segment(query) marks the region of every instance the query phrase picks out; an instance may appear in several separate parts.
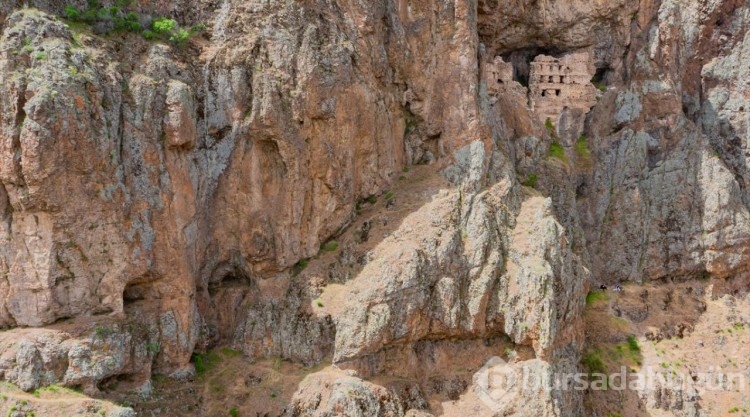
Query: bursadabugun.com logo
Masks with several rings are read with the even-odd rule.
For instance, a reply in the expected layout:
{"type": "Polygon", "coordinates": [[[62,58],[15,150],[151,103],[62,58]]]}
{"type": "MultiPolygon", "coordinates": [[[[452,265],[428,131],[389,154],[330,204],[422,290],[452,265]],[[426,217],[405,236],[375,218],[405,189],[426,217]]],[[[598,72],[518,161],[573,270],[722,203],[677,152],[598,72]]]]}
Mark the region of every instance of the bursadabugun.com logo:
{"type": "Polygon", "coordinates": [[[741,373],[732,373],[724,372],[721,367],[710,367],[704,371],[678,372],[673,369],[666,370],[660,367],[655,368],[646,366],[637,371],[623,366],[616,372],[610,373],[554,372],[551,367],[547,367],[547,372],[540,372],[539,361],[527,361],[508,363],[498,357],[493,357],[473,376],[474,390],[479,399],[494,412],[504,410],[517,399],[523,401],[523,397],[544,392],[574,390],[578,391],[593,390],[611,390],[620,391],[629,390],[647,393],[655,390],[666,389],[685,392],[688,398],[700,395],[707,391],[735,391],[744,392],[747,388],[746,374],[741,373]]]}
{"type": "Polygon", "coordinates": [[[493,412],[497,412],[507,407],[520,392],[519,375],[519,369],[507,363],[499,357],[491,357],[485,364],[474,376],[473,381],[476,394],[484,404],[488,406],[493,412]]]}

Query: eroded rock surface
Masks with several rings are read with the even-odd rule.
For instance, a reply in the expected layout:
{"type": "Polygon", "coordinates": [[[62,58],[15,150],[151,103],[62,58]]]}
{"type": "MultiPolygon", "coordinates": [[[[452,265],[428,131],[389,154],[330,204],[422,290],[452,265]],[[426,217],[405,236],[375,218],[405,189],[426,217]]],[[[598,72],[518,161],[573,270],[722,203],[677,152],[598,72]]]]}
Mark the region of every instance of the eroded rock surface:
{"type": "MultiPolygon", "coordinates": [[[[98,395],[116,380],[146,391],[152,372],[184,378],[193,374],[192,354],[228,344],[252,359],[276,358],[310,366],[331,361],[335,369],[312,373],[290,400],[289,415],[464,415],[483,406],[472,395],[472,373],[492,356],[510,356],[545,375],[576,370],[585,345],[583,314],[588,287],[601,283],[718,279],[726,292],[747,291],[750,226],[746,185],[747,90],[750,8],[741,1],[475,1],[461,2],[241,1],[133,2],[125,7],[146,21],[167,14],[186,27],[203,21],[209,30],[184,44],[145,40],[139,33],[109,33],[59,19],[67,1],[41,0],[0,4],[0,232],[6,241],[0,248],[0,373],[26,391],[57,382],[98,395]],[[447,371],[462,351],[472,353],[451,376],[447,371]]],[[[575,392],[524,392],[507,411],[513,415],[568,416],[586,415],[582,396],[575,392]]],[[[623,306],[635,322],[649,306],[623,306]]]]}

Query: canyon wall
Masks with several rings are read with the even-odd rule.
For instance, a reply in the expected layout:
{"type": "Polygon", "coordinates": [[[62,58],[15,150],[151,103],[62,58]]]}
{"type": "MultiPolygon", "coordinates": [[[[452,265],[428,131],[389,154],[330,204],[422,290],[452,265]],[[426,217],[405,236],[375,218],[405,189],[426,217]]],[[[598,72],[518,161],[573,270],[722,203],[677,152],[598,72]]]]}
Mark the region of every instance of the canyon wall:
{"type": "MultiPolygon", "coordinates": [[[[5,242],[0,248],[0,376],[27,390],[58,382],[96,394],[107,379],[119,378],[141,388],[155,371],[179,378],[194,373],[191,354],[227,344],[254,358],[276,357],[310,366],[328,361],[350,373],[344,388],[305,386],[289,407],[298,415],[320,415],[356,405],[334,402],[346,386],[371,396],[385,389],[394,401],[367,401],[362,416],[389,407],[392,416],[430,407],[368,380],[380,375],[399,377],[423,387],[428,379],[450,380],[435,358],[466,350],[478,352],[467,365],[475,369],[506,348],[521,352],[518,363],[532,363],[540,373],[577,369],[584,343],[582,317],[588,287],[607,282],[714,278],[730,289],[746,286],[750,235],[745,104],[750,57],[750,8],[740,0],[547,2],[515,1],[208,1],[132,2],[129,7],[143,19],[166,15],[186,26],[205,23],[208,29],[183,45],[146,40],[138,33],[98,33],[96,28],[60,19],[67,1],[43,0],[0,4],[0,232],[5,242]],[[584,83],[572,101],[549,104],[527,92],[538,56],[576,57],[603,88],[584,83]],[[435,185],[416,191],[419,203],[377,227],[361,214],[409,176],[403,174],[415,165],[434,174],[435,185]],[[372,226],[380,237],[360,248],[372,226]]],[[[510,409],[515,415],[570,416],[585,414],[582,399],[576,392],[524,393],[510,409]]]]}

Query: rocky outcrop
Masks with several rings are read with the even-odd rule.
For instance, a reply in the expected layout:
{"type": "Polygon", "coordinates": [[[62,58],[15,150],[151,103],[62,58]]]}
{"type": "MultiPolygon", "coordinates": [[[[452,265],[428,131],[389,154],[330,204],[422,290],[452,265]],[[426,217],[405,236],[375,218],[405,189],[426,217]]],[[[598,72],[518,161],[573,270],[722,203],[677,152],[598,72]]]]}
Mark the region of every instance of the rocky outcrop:
{"type": "MultiPolygon", "coordinates": [[[[738,1],[683,1],[460,2],[242,1],[134,2],[126,6],[144,22],[161,15],[173,16],[184,26],[205,21],[210,30],[183,45],[144,39],[139,33],[110,34],[57,19],[67,1],[38,0],[32,10],[10,1],[0,6],[0,231],[7,241],[0,249],[1,376],[27,390],[56,382],[100,392],[114,377],[142,388],[153,371],[184,378],[192,373],[191,354],[228,343],[252,358],[277,357],[312,366],[330,358],[346,375],[313,373],[292,401],[292,415],[420,415],[433,411],[430,396],[471,397],[472,378],[468,370],[453,378],[438,370],[463,349],[477,353],[466,364],[474,370],[507,348],[523,356],[511,365],[531,364],[538,375],[576,369],[583,346],[582,312],[589,283],[718,277],[734,290],[745,286],[749,249],[745,100],[748,71],[748,6],[738,1]],[[438,188],[409,190],[427,197],[403,209],[390,192],[412,164],[423,164],[442,179],[438,188]],[[404,213],[361,220],[358,215],[385,193],[382,209],[404,213]],[[374,382],[378,376],[401,377],[402,386],[374,382]],[[136,333],[127,325],[136,321],[145,327],[136,333]]],[[[535,404],[532,415],[569,416],[586,414],[577,392],[523,392],[514,407],[523,416],[523,404],[535,404]]]]}
{"type": "Polygon", "coordinates": [[[730,91],[743,92],[745,87],[734,88],[729,80],[735,70],[722,70],[723,63],[736,62],[743,50],[741,39],[736,38],[736,47],[715,48],[707,45],[721,41],[723,30],[719,21],[725,20],[738,27],[747,27],[744,9],[731,4],[684,5],[673,2],[662,2],[652,30],[644,35],[628,57],[634,69],[629,87],[608,92],[590,116],[600,161],[591,178],[586,181],[585,190],[580,201],[595,273],[608,280],[632,280],[698,277],[709,275],[725,277],[741,272],[747,262],[747,207],[739,155],[743,148],[736,140],[745,130],[739,101],[732,101],[730,91]],[[725,80],[718,85],[716,78],[725,80]]]}

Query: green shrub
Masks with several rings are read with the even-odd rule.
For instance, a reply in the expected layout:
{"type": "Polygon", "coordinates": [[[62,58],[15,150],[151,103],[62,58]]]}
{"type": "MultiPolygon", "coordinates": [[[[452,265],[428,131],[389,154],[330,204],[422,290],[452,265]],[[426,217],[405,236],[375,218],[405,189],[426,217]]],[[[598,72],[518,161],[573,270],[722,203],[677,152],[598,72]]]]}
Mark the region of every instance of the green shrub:
{"type": "Polygon", "coordinates": [[[532,188],[536,188],[536,187],[538,180],[538,175],[536,174],[530,174],[521,184],[524,186],[532,188]]]}
{"type": "Polygon", "coordinates": [[[194,353],[191,358],[195,368],[196,373],[199,377],[203,375],[208,371],[221,359],[217,354],[213,353],[194,353]]]}
{"type": "Polygon", "coordinates": [[[178,29],[177,31],[173,32],[174,33],[170,36],[169,41],[175,43],[179,45],[184,45],[185,42],[189,39],[190,35],[190,34],[187,30],[183,29],[178,29]]]}
{"type": "Polygon", "coordinates": [[[231,407],[228,412],[229,416],[233,417],[237,417],[239,416],[239,412],[237,408],[235,407],[231,407]]]}
{"type": "Polygon", "coordinates": [[[337,249],[339,245],[337,241],[333,240],[326,243],[322,246],[322,250],[325,252],[331,252],[337,250],[337,249]]]}
{"type": "Polygon", "coordinates": [[[79,20],[80,18],[80,12],[74,7],[70,5],[69,5],[65,7],[64,12],[66,18],[73,20],[79,20]]]}
{"type": "Polygon", "coordinates": [[[605,292],[601,291],[592,291],[587,294],[586,301],[586,305],[591,305],[599,301],[604,301],[609,300],[608,296],[605,292]]]}
{"type": "Polygon", "coordinates": [[[588,147],[587,140],[586,136],[581,135],[576,142],[575,147],[577,153],[581,156],[585,157],[590,155],[590,151],[588,147]]]}
{"type": "Polygon", "coordinates": [[[640,352],[640,348],[638,344],[638,342],[634,335],[629,335],[627,336],[627,340],[628,348],[633,352],[640,352]]]}
{"type": "Polygon", "coordinates": [[[203,23],[200,23],[190,28],[190,34],[192,35],[196,35],[205,32],[207,28],[207,25],[203,23]]]}
{"type": "Polygon", "coordinates": [[[292,268],[292,277],[295,277],[300,273],[307,267],[309,263],[309,259],[300,259],[292,268]]]}
{"type": "Polygon", "coordinates": [[[385,195],[385,200],[388,201],[392,199],[393,199],[394,195],[395,194],[391,191],[388,191],[385,195]]]}
{"type": "Polygon", "coordinates": [[[565,161],[567,160],[566,154],[564,149],[561,144],[555,141],[550,144],[549,152],[549,156],[560,159],[560,160],[565,161]]]}
{"type": "Polygon", "coordinates": [[[320,300],[316,300],[316,304],[317,306],[322,308],[323,306],[324,308],[324,305],[322,301],[320,300]]]}
{"type": "Polygon", "coordinates": [[[159,39],[182,45],[193,35],[205,31],[206,25],[201,23],[188,29],[180,28],[176,20],[164,17],[160,17],[152,21],[149,28],[144,29],[139,22],[143,20],[136,12],[127,10],[132,0],[118,0],[115,6],[103,7],[96,1],[89,1],[86,9],[80,10],[69,4],[64,10],[64,17],[72,21],[93,24],[101,22],[109,22],[111,30],[141,33],[146,40],[159,39]]]}
{"type": "Polygon", "coordinates": [[[161,17],[152,22],[152,29],[156,34],[165,35],[171,35],[177,24],[175,20],[161,17]]]}
{"type": "Polygon", "coordinates": [[[607,369],[602,359],[601,360],[600,351],[595,350],[586,354],[582,359],[582,363],[586,369],[590,374],[599,373],[606,374],[607,369]]]}

